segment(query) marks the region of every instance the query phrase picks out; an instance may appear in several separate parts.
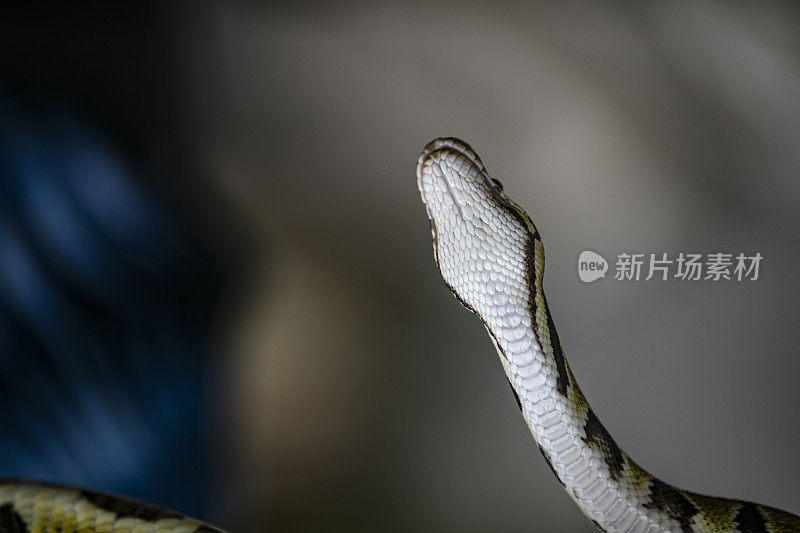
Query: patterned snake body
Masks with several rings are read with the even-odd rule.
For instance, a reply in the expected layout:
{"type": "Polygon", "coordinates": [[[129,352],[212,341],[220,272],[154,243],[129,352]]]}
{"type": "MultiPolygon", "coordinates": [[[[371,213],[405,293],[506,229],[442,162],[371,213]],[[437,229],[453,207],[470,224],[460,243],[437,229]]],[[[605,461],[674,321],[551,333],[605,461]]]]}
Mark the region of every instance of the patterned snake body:
{"type": "Polygon", "coordinates": [[[0,533],[190,533],[225,533],[224,531],[180,514],[134,500],[66,487],[40,483],[9,481],[0,481],[0,533]]]}
{"type": "Polygon", "coordinates": [[[586,516],[605,532],[704,532],[779,533],[800,531],[800,517],[780,510],[748,502],[704,496],[673,487],[649,475],[619,448],[587,403],[564,356],[542,286],[544,267],[544,250],[541,238],[530,217],[506,195],[498,181],[491,178],[476,153],[464,142],[453,138],[438,138],[427,145],[417,161],[417,183],[430,220],[435,260],[446,284],[460,302],[482,320],[496,348],[527,426],[556,477],[586,516]]]}

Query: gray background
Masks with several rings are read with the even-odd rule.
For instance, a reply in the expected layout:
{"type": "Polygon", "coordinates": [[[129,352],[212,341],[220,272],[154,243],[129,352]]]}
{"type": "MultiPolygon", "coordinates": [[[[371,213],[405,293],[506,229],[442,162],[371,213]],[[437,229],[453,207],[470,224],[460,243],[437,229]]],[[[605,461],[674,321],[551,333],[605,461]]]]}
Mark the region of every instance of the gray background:
{"type": "Polygon", "coordinates": [[[548,470],[524,426],[489,340],[479,323],[450,297],[434,266],[427,220],[416,189],[414,167],[419,150],[433,137],[452,134],[470,143],[513,198],[532,214],[548,249],[546,290],[572,368],[595,411],[624,450],[652,473],[675,485],[703,493],[754,500],[800,513],[798,345],[800,158],[800,11],[791,3],[546,3],[272,4],[212,2],[174,8],[175,75],[182,92],[180,115],[199,182],[196,205],[219,242],[246,241],[248,273],[226,299],[219,326],[221,451],[220,520],[235,531],[345,529],[353,531],[593,531],[548,470]],[[579,282],[575,259],[586,248],[612,259],[620,252],[760,252],[765,259],[757,282],[579,282]]]}

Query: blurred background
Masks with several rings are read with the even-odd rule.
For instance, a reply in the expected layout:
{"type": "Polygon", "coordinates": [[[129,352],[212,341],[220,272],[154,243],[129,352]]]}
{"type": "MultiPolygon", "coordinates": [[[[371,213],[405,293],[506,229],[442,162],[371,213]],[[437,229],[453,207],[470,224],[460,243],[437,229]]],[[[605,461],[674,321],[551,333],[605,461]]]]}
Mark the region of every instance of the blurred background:
{"type": "Polygon", "coordinates": [[[800,514],[798,317],[800,238],[800,7],[790,3],[687,2],[653,3],[272,3],[200,1],[16,8],[0,22],[0,477],[33,478],[125,494],[195,515],[235,531],[414,530],[443,532],[594,531],[551,474],[524,426],[492,346],[478,320],[458,306],[441,281],[432,258],[428,224],[413,174],[419,150],[435,136],[454,135],[470,143],[513,198],[533,215],[548,250],[547,291],[570,364],[599,417],[623,448],[654,475],[693,491],[759,501],[800,514]],[[618,252],[762,253],[761,275],[756,282],[579,282],[575,260],[587,248],[613,261],[618,252]]]}

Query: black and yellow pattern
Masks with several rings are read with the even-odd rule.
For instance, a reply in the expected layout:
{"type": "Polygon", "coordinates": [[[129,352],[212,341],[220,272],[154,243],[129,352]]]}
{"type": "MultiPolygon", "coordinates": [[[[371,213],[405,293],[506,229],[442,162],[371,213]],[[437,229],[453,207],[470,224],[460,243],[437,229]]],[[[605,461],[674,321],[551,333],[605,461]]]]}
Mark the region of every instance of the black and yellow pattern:
{"type": "Polygon", "coordinates": [[[0,482],[0,533],[202,533],[225,533],[222,530],[165,509],[129,499],[49,484],[11,481],[0,482]]]}
{"type": "Polygon", "coordinates": [[[447,257],[450,278],[444,282],[460,302],[482,320],[498,352],[516,400],[546,461],[557,478],[587,516],[603,531],[654,531],[710,533],[777,533],[800,532],[800,517],[777,509],[748,502],[699,495],[676,488],[651,476],[621,450],[591,408],[567,363],[543,289],[544,247],[539,233],[531,219],[488,174],[478,155],[465,142],[452,138],[440,138],[429,143],[420,156],[417,169],[417,180],[432,225],[436,263],[445,278],[436,217],[453,232],[447,245],[454,255],[447,257]],[[610,497],[628,509],[628,517],[605,520],[593,514],[596,509],[580,484],[561,460],[568,445],[560,449],[545,435],[549,426],[539,425],[533,402],[526,400],[524,381],[531,374],[521,375],[515,365],[528,364],[530,353],[544,355],[535,391],[541,391],[548,378],[552,380],[552,395],[557,398],[558,413],[571,429],[567,434],[575,438],[582,455],[600,463],[594,473],[601,472],[604,493],[594,503],[616,490],[610,497]],[[520,359],[520,353],[508,353],[500,337],[504,328],[497,318],[498,308],[487,304],[490,285],[476,290],[477,273],[487,271],[523,283],[527,290],[526,314],[538,348],[520,359]],[[481,257],[490,242],[502,249],[493,251],[495,257],[502,256],[509,269],[498,272],[498,262],[459,268],[458,262],[481,257]],[[523,246],[506,237],[508,231],[486,239],[480,237],[494,227],[505,228],[505,221],[511,220],[526,233],[523,246]],[[470,201],[478,203],[467,217],[460,213],[470,201]],[[515,261],[525,263],[521,272],[514,269],[515,261]],[[474,221],[475,213],[481,213],[480,224],[474,221]]]}
{"type": "MultiPolygon", "coordinates": [[[[522,217],[530,231],[528,254],[529,279],[534,281],[529,303],[532,315],[537,317],[537,336],[543,346],[548,347],[557,369],[557,390],[574,405],[576,414],[585,413],[584,431],[586,444],[596,449],[604,458],[612,479],[617,480],[624,478],[625,484],[643,493],[650,500],[643,504],[645,508],[663,513],[679,524],[681,532],[724,533],[777,533],[800,532],[800,517],[775,508],[742,501],[700,495],[678,489],[651,476],[632,461],[619,447],[590,407],[566,361],[543,289],[544,249],[540,236],[531,219],[522,211],[522,217]]],[[[546,453],[539,447],[553,470],[552,464],[546,453]]],[[[514,204],[515,210],[521,210],[514,204]]]]}

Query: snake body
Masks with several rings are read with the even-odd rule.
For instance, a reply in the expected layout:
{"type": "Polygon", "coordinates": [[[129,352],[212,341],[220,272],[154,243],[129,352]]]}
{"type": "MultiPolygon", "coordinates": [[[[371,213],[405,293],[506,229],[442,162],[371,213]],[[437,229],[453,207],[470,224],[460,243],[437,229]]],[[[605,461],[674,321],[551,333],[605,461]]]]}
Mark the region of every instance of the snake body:
{"type": "Polygon", "coordinates": [[[14,481],[0,481],[0,533],[42,533],[46,532],[71,533],[226,533],[220,529],[171,511],[135,500],[62,486],[41,483],[14,481]]]}
{"type": "Polygon", "coordinates": [[[565,358],[543,289],[544,255],[543,241],[531,218],[503,190],[498,181],[491,178],[477,154],[466,143],[454,138],[437,138],[426,146],[417,161],[417,183],[430,220],[435,261],[445,282],[457,299],[480,318],[493,342],[523,416],[541,452],[556,477],[583,513],[604,532],[704,532],[779,533],[800,531],[800,517],[781,510],[749,502],[705,496],[676,488],[650,475],[621,450],[591,409],[565,358]]]}

